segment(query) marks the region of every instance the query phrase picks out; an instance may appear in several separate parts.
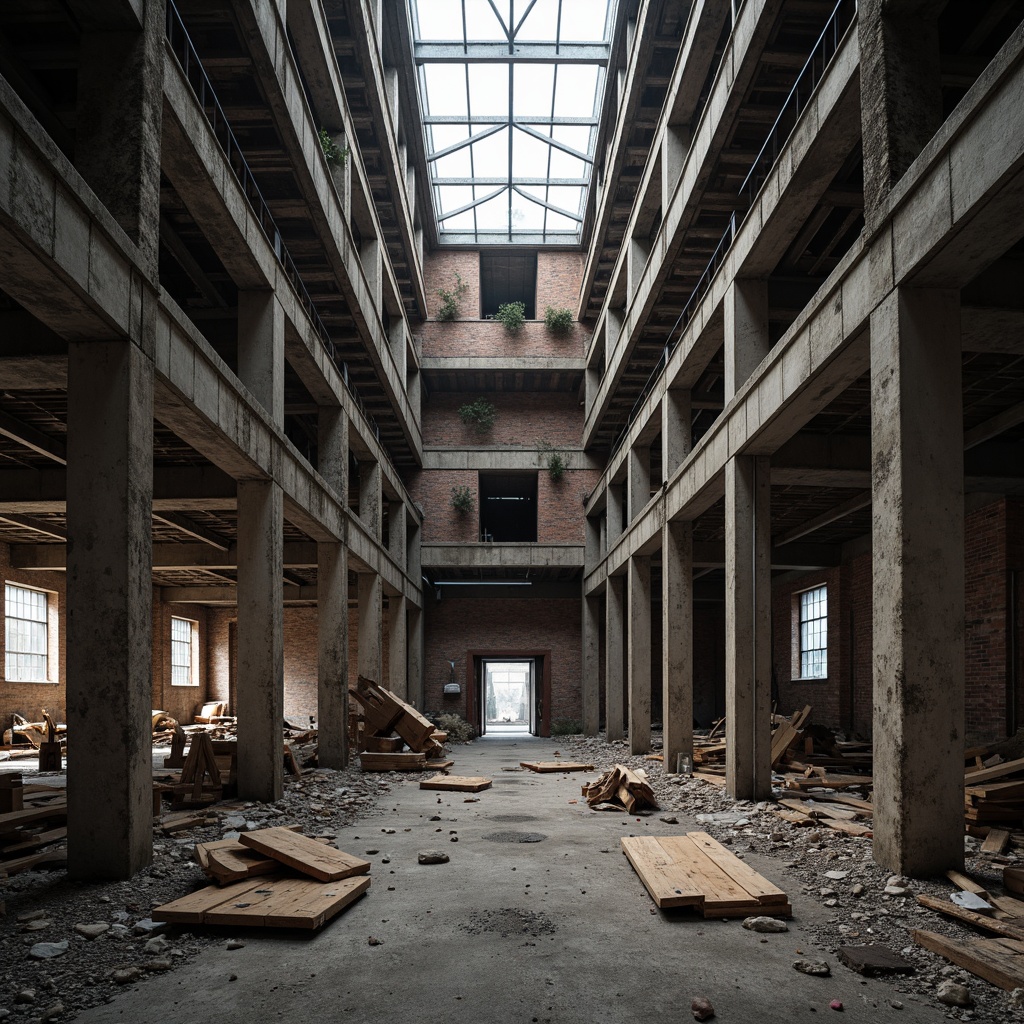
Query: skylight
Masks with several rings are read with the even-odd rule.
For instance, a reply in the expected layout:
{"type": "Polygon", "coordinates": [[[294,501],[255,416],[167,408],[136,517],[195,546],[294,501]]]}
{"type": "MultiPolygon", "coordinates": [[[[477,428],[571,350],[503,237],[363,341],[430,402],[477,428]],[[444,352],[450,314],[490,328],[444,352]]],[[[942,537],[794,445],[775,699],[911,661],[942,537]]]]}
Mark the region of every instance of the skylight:
{"type": "Polygon", "coordinates": [[[414,34],[414,48],[429,172],[440,244],[580,244],[581,232],[595,154],[599,117],[609,56],[611,25],[616,0],[410,0],[414,34]]]}

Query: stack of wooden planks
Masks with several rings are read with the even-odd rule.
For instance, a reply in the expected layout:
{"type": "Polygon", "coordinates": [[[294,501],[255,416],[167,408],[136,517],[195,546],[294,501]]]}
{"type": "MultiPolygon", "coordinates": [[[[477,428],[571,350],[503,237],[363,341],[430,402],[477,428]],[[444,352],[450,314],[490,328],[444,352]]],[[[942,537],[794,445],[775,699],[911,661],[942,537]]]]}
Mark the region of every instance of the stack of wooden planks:
{"type": "Polygon", "coordinates": [[[614,768],[604,773],[596,781],[582,785],[582,794],[586,799],[589,806],[594,809],[632,813],[645,808],[658,809],[658,805],[653,792],[646,780],[646,775],[641,768],[635,771],[621,764],[616,764],[614,768]]]}
{"type": "Polygon", "coordinates": [[[35,784],[23,785],[21,775],[9,775],[4,777],[0,792],[0,807],[7,808],[0,813],[0,878],[42,866],[60,867],[67,861],[65,847],[67,810],[66,789],[35,784]]]}
{"type": "Polygon", "coordinates": [[[705,833],[695,832],[673,837],[622,837],[623,851],[659,908],[693,907],[705,917],[792,916],[792,908],[785,893],[705,833]]]}
{"type": "Polygon", "coordinates": [[[362,722],[357,730],[360,746],[360,765],[363,771],[389,771],[437,769],[450,766],[452,762],[444,760],[443,733],[438,733],[432,722],[388,689],[363,676],[359,676],[356,689],[349,691],[362,708],[362,722]],[[407,744],[409,751],[402,751],[407,744]]]}
{"type": "Polygon", "coordinates": [[[992,893],[969,877],[956,872],[949,872],[948,876],[959,891],[972,894],[989,905],[978,904],[979,910],[968,909],[949,900],[920,895],[916,898],[921,905],[987,933],[990,937],[959,940],[932,931],[920,929],[911,932],[915,942],[984,979],[1008,991],[1024,986],[1024,902],[1011,896],[992,893]]]}
{"type": "Polygon", "coordinates": [[[595,770],[593,765],[579,762],[558,760],[560,761],[521,761],[520,766],[536,773],[579,772],[587,772],[595,770]]]}
{"type": "Polygon", "coordinates": [[[317,929],[370,888],[369,862],[309,838],[285,826],[240,834],[238,841],[229,840],[197,845],[196,852],[200,865],[217,883],[156,908],[152,913],[153,920],[182,924],[238,925],[317,929]]]}
{"type": "Polygon", "coordinates": [[[492,787],[492,779],[485,777],[471,777],[448,775],[442,773],[434,777],[420,781],[419,788],[425,790],[464,792],[476,793],[492,787]]]}
{"type": "Polygon", "coordinates": [[[1007,844],[1024,845],[1024,835],[1021,830],[1024,819],[1024,757],[1005,761],[997,753],[986,758],[979,754],[965,770],[965,819],[968,831],[979,837],[986,837],[992,828],[1008,832],[1007,844]]]}
{"type": "Polygon", "coordinates": [[[873,834],[871,824],[873,805],[869,800],[844,794],[832,793],[818,793],[806,799],[783,798],[777,801],[778,807],[773,811],[776,815],[793,824],[800,826],[823,826],[856,837],[871,838],[873,834]]]}

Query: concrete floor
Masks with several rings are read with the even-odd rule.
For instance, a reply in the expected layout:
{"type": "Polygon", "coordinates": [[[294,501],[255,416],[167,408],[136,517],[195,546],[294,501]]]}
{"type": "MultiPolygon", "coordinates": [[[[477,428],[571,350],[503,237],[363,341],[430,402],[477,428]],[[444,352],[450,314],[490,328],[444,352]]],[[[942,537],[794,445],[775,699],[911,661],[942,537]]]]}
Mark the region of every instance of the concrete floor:
{"type": "MultiPolygon", "coordinates": [[[[762,936],[743,929],[739,921],[707,921],[688,912],[658,913],[618,846],[621,834],[670,834],[701,827],[681,816],[679,825],[587,810],[580,796],[580,776],[504,772],[524,759],[549,759],[558,747],[556,740],[489,738],[455,750],[455,773],[491,776],[495,784],[474,803],[464,803],[464,794],[437,795],[407,783],[381,799],[383,814],[340,832],[337,845],[359,856],[374,848],[371,891],[318,934],[230,930],[223,935],[245,938],[243,950],[219,948],[166,975],[157,976],[77,1018],[92,1023],[148,1019],[155,1007],[176,1024],[253,1024],[278,1018],[308,1021],[399,1022],[543,1022],[553,1024],[688,1021],[692,996],[705,995],[713,1002],[719,1020],[761,1024],[830,1014],[829,1001],[841,999],[848,1018],[908,1022],[944,1020],[942,1009],[913,1002],[884,982],[862,979],[828,957],[836,976],[824,979],[804,976],[791,968],[799,955],[820,956],[803,927],[829,913],[806,900],[789,878],[796,916],[787,933],[762,936]],[[501,935],[480,927],[482,915],[508,909],[545,915],[553,933],[501,935]],[[539,832],[549,837],[532,845],[485,841],[488,834],[511,831],[539,832]],[[433,847],[450,855],[450,864],[418,866],[416,853],[433,847]],[[903,1010],[890,1008],[887,999],[901,999],[903,1010]],[[529,816],[529,820],[501,820],[508,815],[529,816]]],[[[750,862],[785,888],[788,882],[780,863],[750,856],[750,862]]]]}

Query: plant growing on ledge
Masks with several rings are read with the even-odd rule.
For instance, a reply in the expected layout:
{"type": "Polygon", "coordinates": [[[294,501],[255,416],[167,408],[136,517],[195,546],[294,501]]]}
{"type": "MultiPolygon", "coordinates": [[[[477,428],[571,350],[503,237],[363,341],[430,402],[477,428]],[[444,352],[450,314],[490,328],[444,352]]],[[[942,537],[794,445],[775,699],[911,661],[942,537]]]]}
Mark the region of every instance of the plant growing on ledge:
{"type": "Polygon", "coordinates": [[[458,414],[464,424],[474,425],[479,433],[485,433],[493,427],[497,413],[496,407],[485,398],[479,398],[472,402],[463,404],[458,410],[458,414]]]}
{"type": "Polygon", "coordinates": [[[494,318],[501,322],[508,333],[514,335],[518,333],[525,322],[525,304],[519,300],[499,305],[494,318]]]}
{"type": "Polygon", "coordinates": [[[569,308],[556,308],[548,305],[545,310],[545,324],[548,330],[553,334],[560,336],[568,335],[572,331],[574,320],[572,312],[569,308]]]}
{"type": "Polygon", "coordinates": [[[474,499],[473,494],[469,487],[464,486],[456,486],[451,488],[451,503],[453,508],[459,513],[463,515],[472,511],[474,507],[474,499]]]}
{"type": "Polygon", "coordinates": [[[553,481],[557,482],[561,480],[567,467],[565,458],[560,452],[551,452],[548,457],[547,462],[547,468],[550,476],[553,481]]]}
{"type": "Polygon", "coordinates": [[[450,289],[438,288],[436,294],[441,298],[441,304],[436,314],[436,319],[442,321],[453,321],[459,316],[461,299],[467,287],[458,273],[455,273],[455,286],[450,289]]]}
{"type": "Polygon", "coordinates": [[[325,159],[328,164],[335,167],[343,167],[346,161],[349,153],[347,148],[339,147],[333,140],[328,132],[325,128],[321,128],[318,133],[319,142],[325,159]]]}

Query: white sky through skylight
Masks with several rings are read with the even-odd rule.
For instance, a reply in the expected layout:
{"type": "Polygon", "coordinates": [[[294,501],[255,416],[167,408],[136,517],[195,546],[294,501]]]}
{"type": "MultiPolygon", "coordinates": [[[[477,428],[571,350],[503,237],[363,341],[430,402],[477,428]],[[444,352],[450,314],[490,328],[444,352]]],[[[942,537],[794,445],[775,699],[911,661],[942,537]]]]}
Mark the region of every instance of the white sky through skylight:
{"type": "Polygon", "coordinates": [[[611,12],[616,0],[411,0],[415,53],[428,162],[440,242],[472,244],[526,242],[533,244],[579,242],[594,153],[608,58],[611,12]]]}

